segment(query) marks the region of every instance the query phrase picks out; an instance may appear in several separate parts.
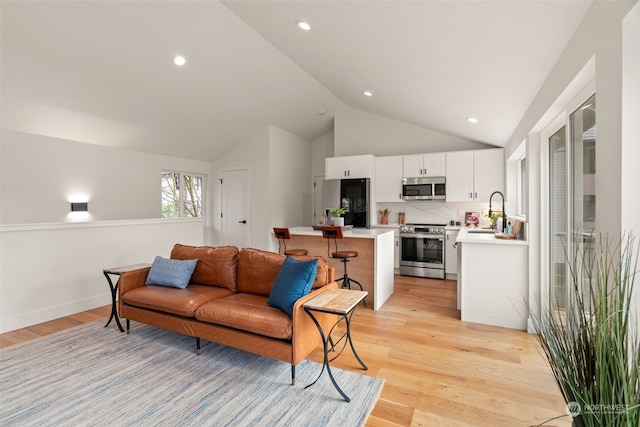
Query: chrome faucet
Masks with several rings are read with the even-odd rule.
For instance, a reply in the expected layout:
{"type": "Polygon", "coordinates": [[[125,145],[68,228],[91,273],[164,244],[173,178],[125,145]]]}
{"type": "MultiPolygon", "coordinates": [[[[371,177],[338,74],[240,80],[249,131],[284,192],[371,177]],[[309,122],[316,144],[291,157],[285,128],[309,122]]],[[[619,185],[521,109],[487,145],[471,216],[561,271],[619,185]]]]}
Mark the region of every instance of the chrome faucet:
{"type": "Polygon", "coordinates": [[[489,210],[488,214],[490,218],[492,214],[492,209],[491,205],[492,203],[492,199],[495,194],[499,194],[501,196],[502,200],[502,231],[504,232],[506,228],[507,218],[507,216],[505,210],[505,201],[503,193],[499,191],[495,191],[490,195],[489,206],[489,210]]]}

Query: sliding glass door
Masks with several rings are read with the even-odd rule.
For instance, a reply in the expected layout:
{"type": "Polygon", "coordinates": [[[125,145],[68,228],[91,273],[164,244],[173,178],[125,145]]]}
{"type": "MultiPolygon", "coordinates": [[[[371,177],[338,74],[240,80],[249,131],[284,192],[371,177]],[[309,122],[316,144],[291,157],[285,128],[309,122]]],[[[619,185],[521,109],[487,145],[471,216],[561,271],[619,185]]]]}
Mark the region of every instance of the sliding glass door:
{"type": "Polygon", "coordinates": [[[589,257],[592,244],[593,232],[596,228],[596,130],[596,99],[594,94],[567,117],[565,123],[548,138],[549,156],[549,261],[549,303],[551,307],[562,310],[567,308],[568,294],[570,288],[566,260],[576,251],[589,257]]]}

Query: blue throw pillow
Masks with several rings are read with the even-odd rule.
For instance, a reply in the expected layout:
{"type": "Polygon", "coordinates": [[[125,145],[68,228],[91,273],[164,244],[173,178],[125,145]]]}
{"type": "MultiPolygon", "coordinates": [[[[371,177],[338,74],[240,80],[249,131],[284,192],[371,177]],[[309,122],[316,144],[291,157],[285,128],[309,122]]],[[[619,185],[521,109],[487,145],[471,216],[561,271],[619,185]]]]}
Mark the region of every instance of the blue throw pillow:
{"type": "Polygon", "coordinates": [[[197,259],[189,260],[166,259],[156,255],[145,283],[147,285],[159,285],[183,289],[187,288],[188,284],[197,264],[197,259]]]}
{"type": "Polygon", "coordinates": [[[317,259],[298,261],[288,256],[283,263],[273,285],[271,293],[267,302],[270,306],[282,309],[292,317],[294,303],[300,298],[310,292],[313,283],[317,272],[317,259]]]}

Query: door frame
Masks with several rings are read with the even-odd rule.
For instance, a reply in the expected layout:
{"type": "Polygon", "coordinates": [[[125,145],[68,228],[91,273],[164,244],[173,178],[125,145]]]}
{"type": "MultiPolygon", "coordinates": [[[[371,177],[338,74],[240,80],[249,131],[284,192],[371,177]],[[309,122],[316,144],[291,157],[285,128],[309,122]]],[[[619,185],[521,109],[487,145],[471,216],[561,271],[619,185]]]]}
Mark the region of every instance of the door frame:
{"type": "Polygon", "coordinates": [[[315,214],[318,209],[316,205],[316,197],[319,191],[320,198],[322,198],[322,183],[325,179],[325,175],[324,174],[320,175],[312,175],[312,196],[311,223],[315,225],[320,219],[315,217],[315,214]],[[317,181],[321,183],[320,188],[316,185],[317,181]]]}
{"type": "MultiPolygon", "coordinates": [[[[550,207],[549,170],[550,166],[549,151],[549,138],[564,126],[567,137],[566,158],[567,188],[567,201],[573,200],[573,169],[572,158],[573,146],[571,142],[570,118],[572,113],[593,95],[597,95],[595,81],[591,81],[566,105],[557,116],[548,123],[540,133],[540,218],[540,255],[541,284],[540,293],[540,304],[543,311],[549,310],[550,285],[550,278],[551,268],[549,260],[550,252],[550,207]]],[[[570,202],[566,211],[567,236],[565,242],[567,250],[571,250],[570,242],[573,220],[573,208],[570,202]]],[[[567,283],[568,290],[571,283],[567,283]]],[[[567,275],[567,281],[571,276],[567,275]]]]}

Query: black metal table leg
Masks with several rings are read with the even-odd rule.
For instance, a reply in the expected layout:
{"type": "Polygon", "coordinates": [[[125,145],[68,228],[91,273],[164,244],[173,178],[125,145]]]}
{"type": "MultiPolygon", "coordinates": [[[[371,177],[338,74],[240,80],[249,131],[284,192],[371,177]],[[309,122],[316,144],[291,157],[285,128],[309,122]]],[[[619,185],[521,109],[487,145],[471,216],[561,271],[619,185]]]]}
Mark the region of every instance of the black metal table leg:
{"type": "Polygon", "coordinates": [[[319,375],[313,382],[305,387],[305,389],[316,383],[326,369],[333,385],[346,402],[350,402],[350,398],[339,386],[332,372],[330,363],[342,354],[348,343],[354,355],[363,369],[368,371],[368,368],[361,359],[357,353],[351,337],[351,319],[356,308],[367,296],[367,292],[339,288],[337,289],[330,289],[307,301],[303,306],[305,311],[310,317],[318,329],[323,345],[323,365],[319,375]],[[324,331],[320,322],[313,312],[335,315],[337,319],[327,331],[324,331]],[[346,330],[336,341],[332,337],[334,330],[344,319],[346,326],[346,330]],[[329,359],[329,351],[337,352],[338,353],[329,359]],[[338,350],[335,348],[344,340],[342,347],[338,350]]]}
{"type": "MultiPolygon", "coordinates": [[[[324,352],[322,370],[316,379],[312,383],[305,386],[305,389],[315,384],[322,375],[324,371],[325,367],[333,384],[336,389],[345,400],[345,401],[350,402],[350,398],[344,393],[337,383],[331,371],[328,354],[329,348],[328,344],[329,340],[325,335],[320,324],[310,311],[305,310],[312,319],[316,325],[321,336],[323,344],[323,354],[324,352]]],[[[338,324],[340,321],[339,319],[334,326],[338,324]]]]}
{"type": "Polygon", "coordinates": [[[346,335],[352,351],[354,355],[364,370],[368,370],[368,368],[360,358],[355,349],[353,342],[351,338],[350,326],[351,322],[351,317],[353,313],[353,310],[349,315],[345,316],[346,325],[347,329],[346,335]]]}
{"type": "Polygon", "coordinates": [[[121,323],[117,311],[117,306],[116,301],[119,279],[114,286],[108,272],[102,271],[107,280],[111,291],[112,303],[111,313],[108,321],[105,326],[106,328],[110,324],[113,319],[115,319],[117,325],[121,333],[125,331],[121,323]]]}

